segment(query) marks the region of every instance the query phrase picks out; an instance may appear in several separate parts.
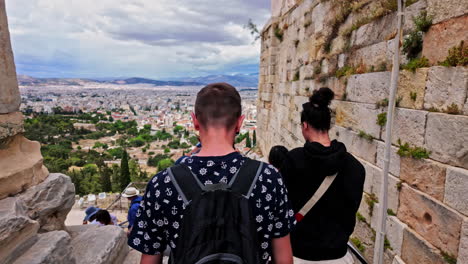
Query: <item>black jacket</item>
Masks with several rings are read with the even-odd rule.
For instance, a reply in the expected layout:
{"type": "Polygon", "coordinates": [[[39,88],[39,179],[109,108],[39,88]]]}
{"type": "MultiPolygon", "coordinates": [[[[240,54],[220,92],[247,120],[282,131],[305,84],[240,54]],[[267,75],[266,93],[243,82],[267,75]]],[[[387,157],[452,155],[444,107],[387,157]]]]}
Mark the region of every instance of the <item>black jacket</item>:
{"type": "Polygon", "coordinates": [[[356,214],[361,201],[365,176],[365,170],[361,163],[348,153],[344,144],[334,140],[329,148],[315,142],[307,142],[303,147],[294,149],[289,152],[285,161],[280,169],[288,189],[288,194],[295,212],[299,211],[317,190],[325,177],[339,173],[328,190],[291,233],[291,239],[294,256],[307,260],[328,260],[342,258],[347,253],[347,242],[355,227],[356,214]]]}

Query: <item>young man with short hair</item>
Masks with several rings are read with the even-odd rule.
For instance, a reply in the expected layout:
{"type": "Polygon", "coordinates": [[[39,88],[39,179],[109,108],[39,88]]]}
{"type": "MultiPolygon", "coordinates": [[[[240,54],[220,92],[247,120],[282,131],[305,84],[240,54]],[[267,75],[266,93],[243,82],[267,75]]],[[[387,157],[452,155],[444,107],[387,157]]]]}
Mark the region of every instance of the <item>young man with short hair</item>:
{"type": "MultiPolygon", "coordinates": [[[[198,182],[205,187],[226,184],[235,182],[236,174],[244,164],[252,163],[248,158],[244,157],[232,147],[236,136],[240,131],[244,117],[241,112],[241,98],[236,89],[227,83],[215,83],[204,87],[197,95],[195,110],[192,114],[195,129],[199,131],[203,147],[197,155],[188,158],[183,162],[190,170],[198,182]]],[[[181,227],[188,224],[183,222],[184,212],[191,204],[185,203],[184,195],[180,195],[180,187],[176,188],[178,181],[174,179],[173,170],[169,169],[158,173],[148,184],[147,189],[137,215],[134,226],[128,241],[131,247],[143,253],[141,263],[148,264],[162,263],[162,253],[168,245],[177,256],[177,248],[185,239],[179,240],[181,227]]],[[[248,193],[245,197],[250,208],[252,224],[254,228],[251,236],[257,243],[259,263],[293,264],[289,234],[295,222],[294,215],[289,203],[286,189],[280,174],[273,166],[258,162],[259,168],[248,193]]],[[[239,173],[239,178],[245,176],[239,173]]]]}

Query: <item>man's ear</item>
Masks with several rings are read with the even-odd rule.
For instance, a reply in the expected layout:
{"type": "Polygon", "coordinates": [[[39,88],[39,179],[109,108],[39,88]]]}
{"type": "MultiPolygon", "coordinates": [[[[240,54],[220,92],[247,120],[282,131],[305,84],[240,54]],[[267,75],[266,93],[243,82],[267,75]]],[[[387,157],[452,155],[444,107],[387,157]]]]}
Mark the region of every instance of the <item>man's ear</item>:
{"type": "Polygon", "coordinates": [[[302,122],[302,128],[303,130],[307,130],[309,126],[307,122],[302,122]]]}
{"type": "Polygon", "coordinates": [[[237,120],[235,131],[237,133],[239,133],[242,127],[243,122],[245,118],[245,115],[241,115],[237,120]]]}
{"type": "Polygon", "coordinates": [[[194,112],[191,112],[192,121],[195,129],[196,130],[198,131],[200,129],[200,125],[198,120],[194,112]]]}

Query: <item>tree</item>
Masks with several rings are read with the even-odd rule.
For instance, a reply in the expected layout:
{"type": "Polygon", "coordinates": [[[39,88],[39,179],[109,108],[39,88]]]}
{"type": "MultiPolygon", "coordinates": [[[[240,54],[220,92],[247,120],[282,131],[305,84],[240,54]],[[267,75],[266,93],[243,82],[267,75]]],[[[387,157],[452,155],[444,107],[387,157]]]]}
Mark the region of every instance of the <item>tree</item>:
{"type": "Polygon", "coordinates": [[[122,155],[121,164],[120,169],[121,167],[120,176],[120,189],[123,190],[124,190],[131,181],[130,174],[129,166],[128,161],[128,153],[124,150],[123,154],[122,155]]]}
{"type": "Polygon", "coordinates": [[[174,161],[172,159],[166,158],[168,159],[164,159],[160,161],[159,160],[158,167],[158,171],[161,171],[166,169],[170,167],[174,164],[174,161]]]}
{"type": "Polygon", "coordinates": [[[253,133],[253,139],[252,140],[253,146],[256,146],[257,140],[256,134],[256,130],[254,130],[253,133]]]}
{"type": "Polygon", "coordinates": [[[98,169],[100,176],[100,182],[102,189],[102,191],[106,192],[110,192],[112,191],[112,187],[111,178],[112,171],[105,163],[103,159],[98,159],[96,162],[97,167],[98,165],[98,169]]]}
{"type": "Polygon", "coordinates": [[[251,148],[252,146],[250,138],[249,132],[247,132],[246,142],[246,146],[247,148],[251,148]]]}

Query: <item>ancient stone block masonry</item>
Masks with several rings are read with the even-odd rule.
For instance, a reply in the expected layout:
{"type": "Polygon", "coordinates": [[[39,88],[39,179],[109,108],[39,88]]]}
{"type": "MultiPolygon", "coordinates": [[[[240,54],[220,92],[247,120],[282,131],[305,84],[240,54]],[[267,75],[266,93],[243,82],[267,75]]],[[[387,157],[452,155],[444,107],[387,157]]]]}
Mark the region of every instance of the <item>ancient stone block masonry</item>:
{"type": "MultiPolygon", "coordinates": [[[[388,103],[394,39],[396,34],[396,1],[386,0],[272,0],[272,17],[263,30],[262,39],[258,107],[258,144],[265,155],[273,145],[281,144],[289,148],[301,146],[303,142],[300,126],[300,108],[315,89],[326,86],[335,91],[336,97],[332,104],[335,125],[330,133],[332,137],[344,142],[349,150],[364,164],[367,174],[363,201],[359,210],[354,238],[362,244],[365,256],[372,262],[384,155],[385,115],[388,103]]],[[[468,263],[468,69],[466,63],[468,36],[468,0],[407,0],[403,28],[405,37],[402,47],[413,39],[420,48],[412,58],[402,51],[397,97],[398,101],[395,120],[389,183],[389,195],[385,263],[468,263]]]]}
{"type": "Polygon", "coordinates": [[[28,140],[22,135],[23,129],[23,116],[19,109],[21,99],[18,87],[15,66],[10,42],[5,5],[5,0],[0,0],[0,263],[31,264],[72,263],[123,263],[128,251],[125,234],[121,228],[110,226],[99,229],[95,226],[64,227],[64,222],[67,215],[74,203],[75,189],[69,177],[61,174],[50,174],[44,166],[39,143],[28,140]]]}

